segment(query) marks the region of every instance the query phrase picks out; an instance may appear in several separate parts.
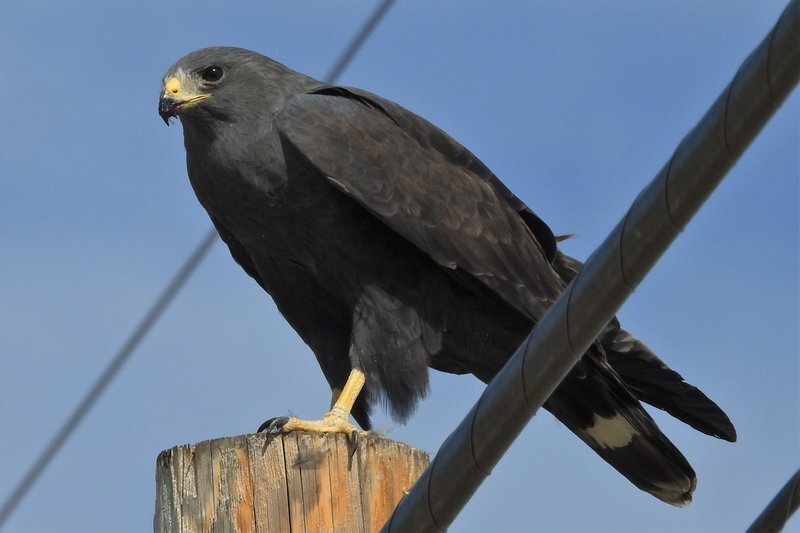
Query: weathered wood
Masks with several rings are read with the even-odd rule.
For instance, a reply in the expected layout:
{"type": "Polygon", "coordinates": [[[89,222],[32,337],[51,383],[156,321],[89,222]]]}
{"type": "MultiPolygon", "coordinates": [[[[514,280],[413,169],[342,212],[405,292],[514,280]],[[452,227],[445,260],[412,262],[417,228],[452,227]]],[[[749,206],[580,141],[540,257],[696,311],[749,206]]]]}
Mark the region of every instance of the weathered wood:
{"type": "Polygon", "coordinates": [[[379,530],[401,499],[428,465],[428,455],[418,449],[371,434],[360,438],[358,450],[350,459],[346,436],[297,432],[277,437],[265,448],[266,436],[261,434],[239,436],[174,447],[159,454],[156,467],[156,511],[154,521],[154,531],[189,533],[201,532],[262,533],[351,532],[370,533],[379,530]]]}

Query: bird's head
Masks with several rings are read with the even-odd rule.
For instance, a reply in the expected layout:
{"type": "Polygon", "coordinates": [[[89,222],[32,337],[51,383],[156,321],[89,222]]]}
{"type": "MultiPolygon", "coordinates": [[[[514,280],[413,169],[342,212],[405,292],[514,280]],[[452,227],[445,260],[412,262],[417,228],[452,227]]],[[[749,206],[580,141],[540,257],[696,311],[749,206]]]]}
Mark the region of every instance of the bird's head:
{"type": "Polygon", "coordinates": [[[222,47],[212,47],[195,51],[182,58],[171,67],[164,76],[158,111],[162,119],[168,124],[171,117],[179,116],[185,118],[214,118],[218,120],[231,120],[244,114],[244,110],[251,108],[252,100],[263,93],[264,73],[270,70],[271,60],[257,53],[238,48],[222,47]]]}
{"type": "Polygon", "coordinates": [[[169,119],[182,113],[208,99],[213,97],[213,86],[220,82],[224,74],[223,68],[217,65],[210,65],[200,71],[179,69],[170,72],[164,80],[163,89],[159,102],[159,114],[166,124],[169,124],[169,119]]]}

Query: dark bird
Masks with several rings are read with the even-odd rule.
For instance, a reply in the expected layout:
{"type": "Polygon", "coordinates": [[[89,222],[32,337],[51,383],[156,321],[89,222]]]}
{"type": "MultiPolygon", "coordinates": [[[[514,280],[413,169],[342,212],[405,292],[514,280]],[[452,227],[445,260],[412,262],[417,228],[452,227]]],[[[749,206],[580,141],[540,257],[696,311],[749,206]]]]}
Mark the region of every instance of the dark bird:
{"type": "MultiPolygon", "coordinates": [[[[372,406],[381,401],[396,420],[404,423],[428,388],[428,367],[456,374],[472,374],[489,383],[582,265],[559,251],[552,230],[469,151],[431,123],[392,102],[360,89],[324,84],[250,50],[217,47],[198,50],[179,60],[164,76],[158,111],[165,122],[176,115],[182,122],[190,182],[236,262],[272,297],[281,313],[313,351],[333,392],[332,408],[320,421],[281,418],[281,429],[352,433],[349,414],[368,431],[372,406]]],[[[641,406],[640,400],[667,412],[701,432],[733,442],[737,434],[724,412],[613,320],[547,401],[544,407],[636,486],[673,505],[688,504],[697,480],[693,469],[641,406]]]]}

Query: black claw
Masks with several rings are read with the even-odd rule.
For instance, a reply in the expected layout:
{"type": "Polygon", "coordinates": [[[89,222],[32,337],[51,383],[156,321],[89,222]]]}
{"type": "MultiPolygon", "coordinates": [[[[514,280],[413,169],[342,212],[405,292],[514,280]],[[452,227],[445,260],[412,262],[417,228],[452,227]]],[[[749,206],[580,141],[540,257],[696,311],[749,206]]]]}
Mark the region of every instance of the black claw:
{"type": "Polygon", "coordinates": [[[290,418],[286,416],[272,418],[266,421],[259,426],[257,433],[266,432],[271,434],[274,433],[279,434],[285,424],[289,422],[290,418]]]}
{"type": "Polygon", "coordinates": [[[357,431],[353,430],[348,436],[348,470],[350,470],[352,466],[352,460],[358,448],[359,440],[359,435],[357,431]]]}
{"type": "Polygon", "coordinates": [[[289,422],[290,418],[286,416],[282,416],[269,419],[260,425],[256,433],[266,433],[266,437],[263,449],[265,450],[266,448],[272,441],[277,436],[282,432],[284,426],[289,422]]]}

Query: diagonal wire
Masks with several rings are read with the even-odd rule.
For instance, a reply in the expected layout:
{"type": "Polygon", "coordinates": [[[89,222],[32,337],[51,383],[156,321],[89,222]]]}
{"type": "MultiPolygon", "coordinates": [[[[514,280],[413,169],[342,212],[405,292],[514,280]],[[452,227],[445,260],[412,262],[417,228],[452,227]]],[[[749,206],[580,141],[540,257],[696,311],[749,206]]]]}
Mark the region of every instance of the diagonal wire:
{"type": "Polygon", "coordinates": [[[86,415],[92,408],[149,331],[195,270],[215,241],[216,232],[207,235],[176,274],[136,328],[88,391],[76,408],[57,431],[6,500],[0,512],[0,528],[2,526],[66,442],[86,415]]]}
{"type": "Polygon", "coordinates": [[[794,474],[746,531],[750,533],[777,532],[782,531],[793,514],[800,506],[800,468],[794,474]]]}
{"type": "MultiPolygon", "coordinates": [[[[774,27],[742,64],[736,74],[701,120],[682,140],[664,167],[637,197],[620,222],[586,262],[578,274],[537,323],[535,328],[492,381],[460,424],[443,443],[430,464],[399,504],[381,531],[443,532],[447,529],[524,428],[642,280],[701,207],[772,116],[800,81],[800,0],[791,0],[774,27]]],[[[788,517],[800,501],[796,480],[792,480],[765,512],[762,531],[772,531],[773,517],[788,517]]]]}
{"type": "Polygon", "coordinates": [[[349,64],[371,34],[376,26],[380,22],[391,7],[395,0],[384,0],[373,12],[368,20],[364,24],[360,30],[353,38],[348,46],[342,53],[337,61],[323,78],[323,81],[330,83],[335,83],[341,74],[349,64]]]}
{"type": "MultiPolygon", "coordinates": [[[[211,228],[178,271],[134,330],[94,383],[78,405],[54,435],[9,495],[0,509],[0,529],[3,526],[75,430],[99,399],[144,338],[154,326],[200,264],[216,241],[217,231],[211,228]]],[[[326,83],[334,83],[356,55],[396,0],[383,0],[374,10],[364,23],[323,79],[326,83]]]]}

